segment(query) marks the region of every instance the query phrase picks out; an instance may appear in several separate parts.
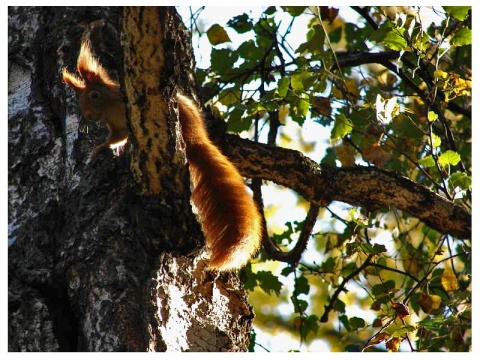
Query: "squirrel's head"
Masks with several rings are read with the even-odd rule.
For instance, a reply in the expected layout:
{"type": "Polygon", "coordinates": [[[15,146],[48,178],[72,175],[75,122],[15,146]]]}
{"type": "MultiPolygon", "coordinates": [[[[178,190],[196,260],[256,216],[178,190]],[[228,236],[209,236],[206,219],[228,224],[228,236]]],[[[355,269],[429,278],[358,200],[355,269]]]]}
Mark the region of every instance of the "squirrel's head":
{"type": "Polygon", "coordinates": [[[101,121],[105,121],[105,117],[108,116],[109,108],[117,108],[119,104],[123,105],[119,84],[111,79],[107,72],[93,55],[91,49],[90,43],[87,41],[82,42],[80,53],[77,62],[77,69],[80,76],[77,76],[64,68],[62,72],[63,81],[75,90],[79,97],[82,114],[89,120],[101,121]]]}

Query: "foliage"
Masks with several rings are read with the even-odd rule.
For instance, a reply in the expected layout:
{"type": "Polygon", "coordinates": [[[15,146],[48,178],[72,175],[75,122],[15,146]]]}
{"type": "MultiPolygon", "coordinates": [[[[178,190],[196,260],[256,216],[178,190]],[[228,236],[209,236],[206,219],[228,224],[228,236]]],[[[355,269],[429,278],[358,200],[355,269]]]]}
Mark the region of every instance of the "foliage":
{"type": "MultiPolygon", "coordinates": [[[[278,145],[278,137],[284,140],[290,126],[295,123],[301,128],[310,122],[320,123],[329,133],[329,144],[320,163],[333,166],[374,165],[406,177],[463,206],[471,209],[471,7],[418,8],[414,7],[357,7],[335,9],[330,7],[272,7],[264,8],[258,19],[246,11],[228,21],[225,27],[215,23],[206,33],[212,45],[210,68],[197,70],[199,84],[228,121],[229,130],[236,132],[248,131],[254,140],[262,139],[272,145],[278,145]],[[294,45],[289,36],[298,23],[306,27],[304,42],[294,45]],[[249,36],[235,44],[231,39],[240,34],[249,36]],[[358,18],[352,20],[352,9],[358,18]],[[346,10],[351,10],[347,21],[346,10]]],[[[471,256],[470,241],[439,233],[404,212],[394,209],[367,210],[333,203],[320,213],[320,224],[311,236],[309,254],[297,263],[270,262],[268,254],[261,254],[261,259],[246,271],[246,288],[253,291],[251,299],[257,313],[256,328],[274,334],[282,330],[296,335],[301,343],[308,345],[319,339],[328,341],[332,350],[362,351],[468,351],[471,346],[471,256]]],[[[303,223],[291,224],[287,218],[287,230],[270,236],[283,249],[290,248],[301,231],[303,223]]]]}

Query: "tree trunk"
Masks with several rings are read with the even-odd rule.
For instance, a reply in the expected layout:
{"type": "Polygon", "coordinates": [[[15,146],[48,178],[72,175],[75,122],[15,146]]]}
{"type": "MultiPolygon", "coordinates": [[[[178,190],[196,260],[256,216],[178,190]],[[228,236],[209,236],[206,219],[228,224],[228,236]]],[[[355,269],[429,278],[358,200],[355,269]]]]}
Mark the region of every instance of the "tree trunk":
{"type": "Polygon", "coordinates": [[[188,35],[173,8],[89,8],[9,7],[9,259],[9,351],[245,351],[248,346],[253,314],[238,276],[231,274],[217,274],[205,270],[202,233],[189,204],[189,178],[179,137],[174,101],[169,99],[178,83],[186,91],[193,88],[193,64],[188,35]],[[94,161],[88,160],[92,148],[105,140],[106,130],[100,125],[87,122],[81,117],[75,95],[61,81],[61,68],[66,67],[73,72],[82,38],[89,38],[100,61],[120,82],[126,91],[132,137],[125,154],[118,158],[105,152],[94,161]],[[145,87],[145,78],[137,74],[148,74],[154,81],[145,87]],[[141,106],[138,99],[151,89],[141,106]]]}

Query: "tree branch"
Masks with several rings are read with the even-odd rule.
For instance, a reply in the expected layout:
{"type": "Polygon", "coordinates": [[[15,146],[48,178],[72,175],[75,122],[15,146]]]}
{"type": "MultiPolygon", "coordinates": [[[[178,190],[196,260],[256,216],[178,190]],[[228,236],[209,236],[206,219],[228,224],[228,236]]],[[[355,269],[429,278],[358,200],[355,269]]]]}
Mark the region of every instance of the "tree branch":
{"type": "MultiPolygon", "coordinates": [[[[368,64],[382,64],[386,61],[393,60],[397,60],[400,56],[400,51],[391,51],[371,52],[367,52],[357,51],[355,52],[337,52],[338,64],[340,68],[347,67],[351,67],[368,64]]],[[[332,70],[338,69],[337,64],[333,64],[331,71],[332,70]]]]}
{"type": "Polygon", "coordinates": [[[377,209],[393,207],[407,212],[421,220],[430,227],[442,233],[448,234],[461,239],[471,238],[471,213],[466,209],[449,201],[422,185],[416,183],[401,175],[374,167],[359,166],[340,168],[322,166],[297,151],[252,142],[233,135],[227,135],[221,146],[226,155],[234,162],[244,176],[251,178],[261,178],[265,180],[269,180],[294,190],[308,201],[319,206],[326,206],[332,201],[341,201],[356,206],[362,206],[371,211],[377,209]]]}
{"type": "Polygon", "coordinates": [[[331,299],[327,305],[324,305],[324,313],[320,319],[320,322],[324,323],[328,322],[328,319],[330,311],[333,310],[336,301],[337,301],[338,297],[342,291],[345,291],[346,284],[352,279],[356,276],[360,274],[366,267],[370,265],[370,261],[374,255],[369,255],[363,264],[350,274],[344,278],[342,282],[338,287],[332,296],[331,299]]]}
{"type": "Polygon", "coordinates": [[[272,259],[275,260],[285,262],[292,264],[297,264],[300,260],[301,256],[306,248],[314,227],[320,209],[318,205],[310,204],[310,208],[308,212],[303,226],[298,240],[293,249],[287,252],[284,252],[277,247],[266,233],[263,239],[263,245],[265,250],[272,259]]]}

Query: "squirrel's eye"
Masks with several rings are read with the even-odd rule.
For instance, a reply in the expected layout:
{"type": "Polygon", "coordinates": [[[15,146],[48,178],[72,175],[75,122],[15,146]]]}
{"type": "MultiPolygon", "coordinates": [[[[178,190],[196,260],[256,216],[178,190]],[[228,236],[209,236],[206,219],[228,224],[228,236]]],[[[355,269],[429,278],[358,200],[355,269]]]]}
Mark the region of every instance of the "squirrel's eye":
{"type": "Polygon", "coordinates": [[[100,98],[100,93],[97,91],[94,91],[90,92],[90,97],[94,100],[96,100],[100,98]]]}

